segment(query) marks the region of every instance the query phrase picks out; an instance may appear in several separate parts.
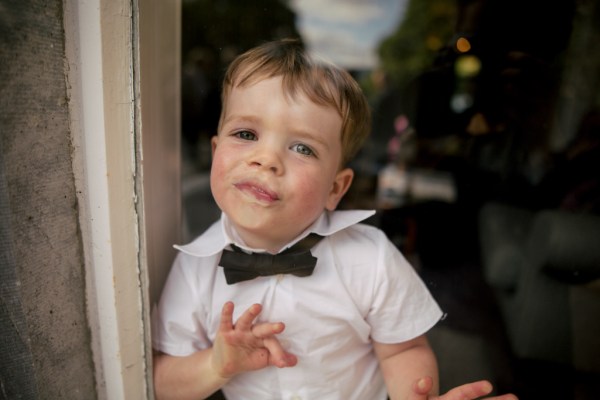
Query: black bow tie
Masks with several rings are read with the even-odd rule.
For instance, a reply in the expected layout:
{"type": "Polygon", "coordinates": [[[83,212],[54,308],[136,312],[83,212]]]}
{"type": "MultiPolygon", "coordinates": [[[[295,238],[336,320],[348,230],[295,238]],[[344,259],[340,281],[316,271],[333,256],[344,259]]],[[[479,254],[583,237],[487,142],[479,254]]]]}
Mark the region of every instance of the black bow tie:
{"type": "Polygon", "coordinates": [[[227,250],[223,250],[219,264],[223,268],[227,283],[230,285],[241,281],[250,280],[260,276],[265,276],[281,274],[292,274],[296,276],[303,277],[311,275],[318,259],[311,254],[310,249],[320,241],[322,237],[316,234],[311,234],[293,246],[278,254],[273,255],[271,254],[255,253],[247,254],[233,244],[231,246],[233,251],[227,250]]]}

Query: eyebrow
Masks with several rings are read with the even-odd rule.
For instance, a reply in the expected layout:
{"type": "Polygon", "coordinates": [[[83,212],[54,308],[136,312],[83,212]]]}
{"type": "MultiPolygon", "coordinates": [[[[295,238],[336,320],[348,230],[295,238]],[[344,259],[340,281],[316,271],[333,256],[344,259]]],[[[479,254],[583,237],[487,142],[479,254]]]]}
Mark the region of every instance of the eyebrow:
{"type": "Polygon", "coordinates": [[[238,115],[234,114],[229,116],[223,120],[223,124],[225,124],[232,121],[237,121],[253,123],[255,124],[259,122],[259,118],[254,116],[248,115],[238,115]]]}

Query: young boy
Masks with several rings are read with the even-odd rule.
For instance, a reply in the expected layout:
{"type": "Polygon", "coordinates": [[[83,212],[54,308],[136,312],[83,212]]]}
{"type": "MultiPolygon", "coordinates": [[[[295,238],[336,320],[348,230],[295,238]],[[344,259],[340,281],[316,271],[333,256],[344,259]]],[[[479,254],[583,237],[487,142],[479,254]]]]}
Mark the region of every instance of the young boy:
{"type": "MultiPolygon", "coordinates": [[[[386,399],[423,398],[436,391],[437,363],[424,335],[443,314],[413,269],[379,229],[358,223],[372,215],[373,211],[333,211],[353,180],[353,171],[346,167],[368,135],[371,120],[368,105],[358,85],[347,73],[331,65],[312,60],[293,39],[264,44],[238,57],[229,67],[223,85],[223,105],[218,134],[212,141],[211,189],[223,217],[192,243],[182,246],[169,275],[154,321],[153,344],[157,352],[154,363],[156,396],[160,399],[202,399],[221,389],[228,399],[386,399]],[[284,266],[291,274],[274,271],[279,257],[254,275],[244,276],[246,267],[279,252],[295,266],[284,266]],[[249,253],[260,253],[233,266],[228,264],[249,253]],[[311,252],[300,256],[294,244],[299,243],[311,252]]],[[[480,382],[462,386],[448,393],[447,398],[475,398],[491,392],[491,384],[480,382]]]]}

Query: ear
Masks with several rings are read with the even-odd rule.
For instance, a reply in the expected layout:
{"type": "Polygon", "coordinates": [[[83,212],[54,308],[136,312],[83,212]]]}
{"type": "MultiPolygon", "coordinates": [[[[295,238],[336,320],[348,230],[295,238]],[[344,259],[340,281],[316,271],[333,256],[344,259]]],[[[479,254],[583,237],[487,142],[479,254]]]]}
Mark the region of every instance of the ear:
{"type": "Polygon", "coordinates": [[[345,168],[337,173],[331,190],[328,197],[325,207],[327,210],[332,211],[336,208],[339,202],[348,190],[352,182],[354,174],[353,170],[349,168],[345,168]]]}

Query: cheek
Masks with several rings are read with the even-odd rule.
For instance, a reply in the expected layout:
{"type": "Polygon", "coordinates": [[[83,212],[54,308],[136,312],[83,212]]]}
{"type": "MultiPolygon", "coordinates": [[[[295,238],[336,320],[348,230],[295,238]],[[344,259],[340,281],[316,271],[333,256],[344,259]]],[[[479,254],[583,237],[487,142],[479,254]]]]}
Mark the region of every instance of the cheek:
{"type": "Polygon", "coordinates": [[[221,194],[221,189],[224,182],[225,172],[225,168],[223,164],[218,157],[213,159],[211,166],[210,175],[210,183],[211,191],[215,200],[219,200],[221,194]]]}
{"type": "Polygon", "coordinates": [[[236,161],[236,157],[238,158],[237,161],[239,161],[239,150],[230,146],[229,143],[222,143],[213,149],[212,157],[211,170],[211,175],[214,170],[216,174],[221,175],[225,175],[227,169],[234,165],[236,161]]]}
{"type": "Polygon", "coordinates": [[[218,157],[213,157],[213,160],[211,164],[210,173],[211,179],[211,181],[213,176],[221,176],[223,173],[223,164],[220,158],[218,157]]]}
{"type": "Polygon", "coordinates": [[[308,213],[313,212],[320,212],[324,209],[327,198],[327,194],[329,193],[329,188],[325,189],[327,179],[325,179],[321,171],[316,172],[318,173],[309,174],[298,177],[294,184],[297,190],[301,210],[308,213]]]}

